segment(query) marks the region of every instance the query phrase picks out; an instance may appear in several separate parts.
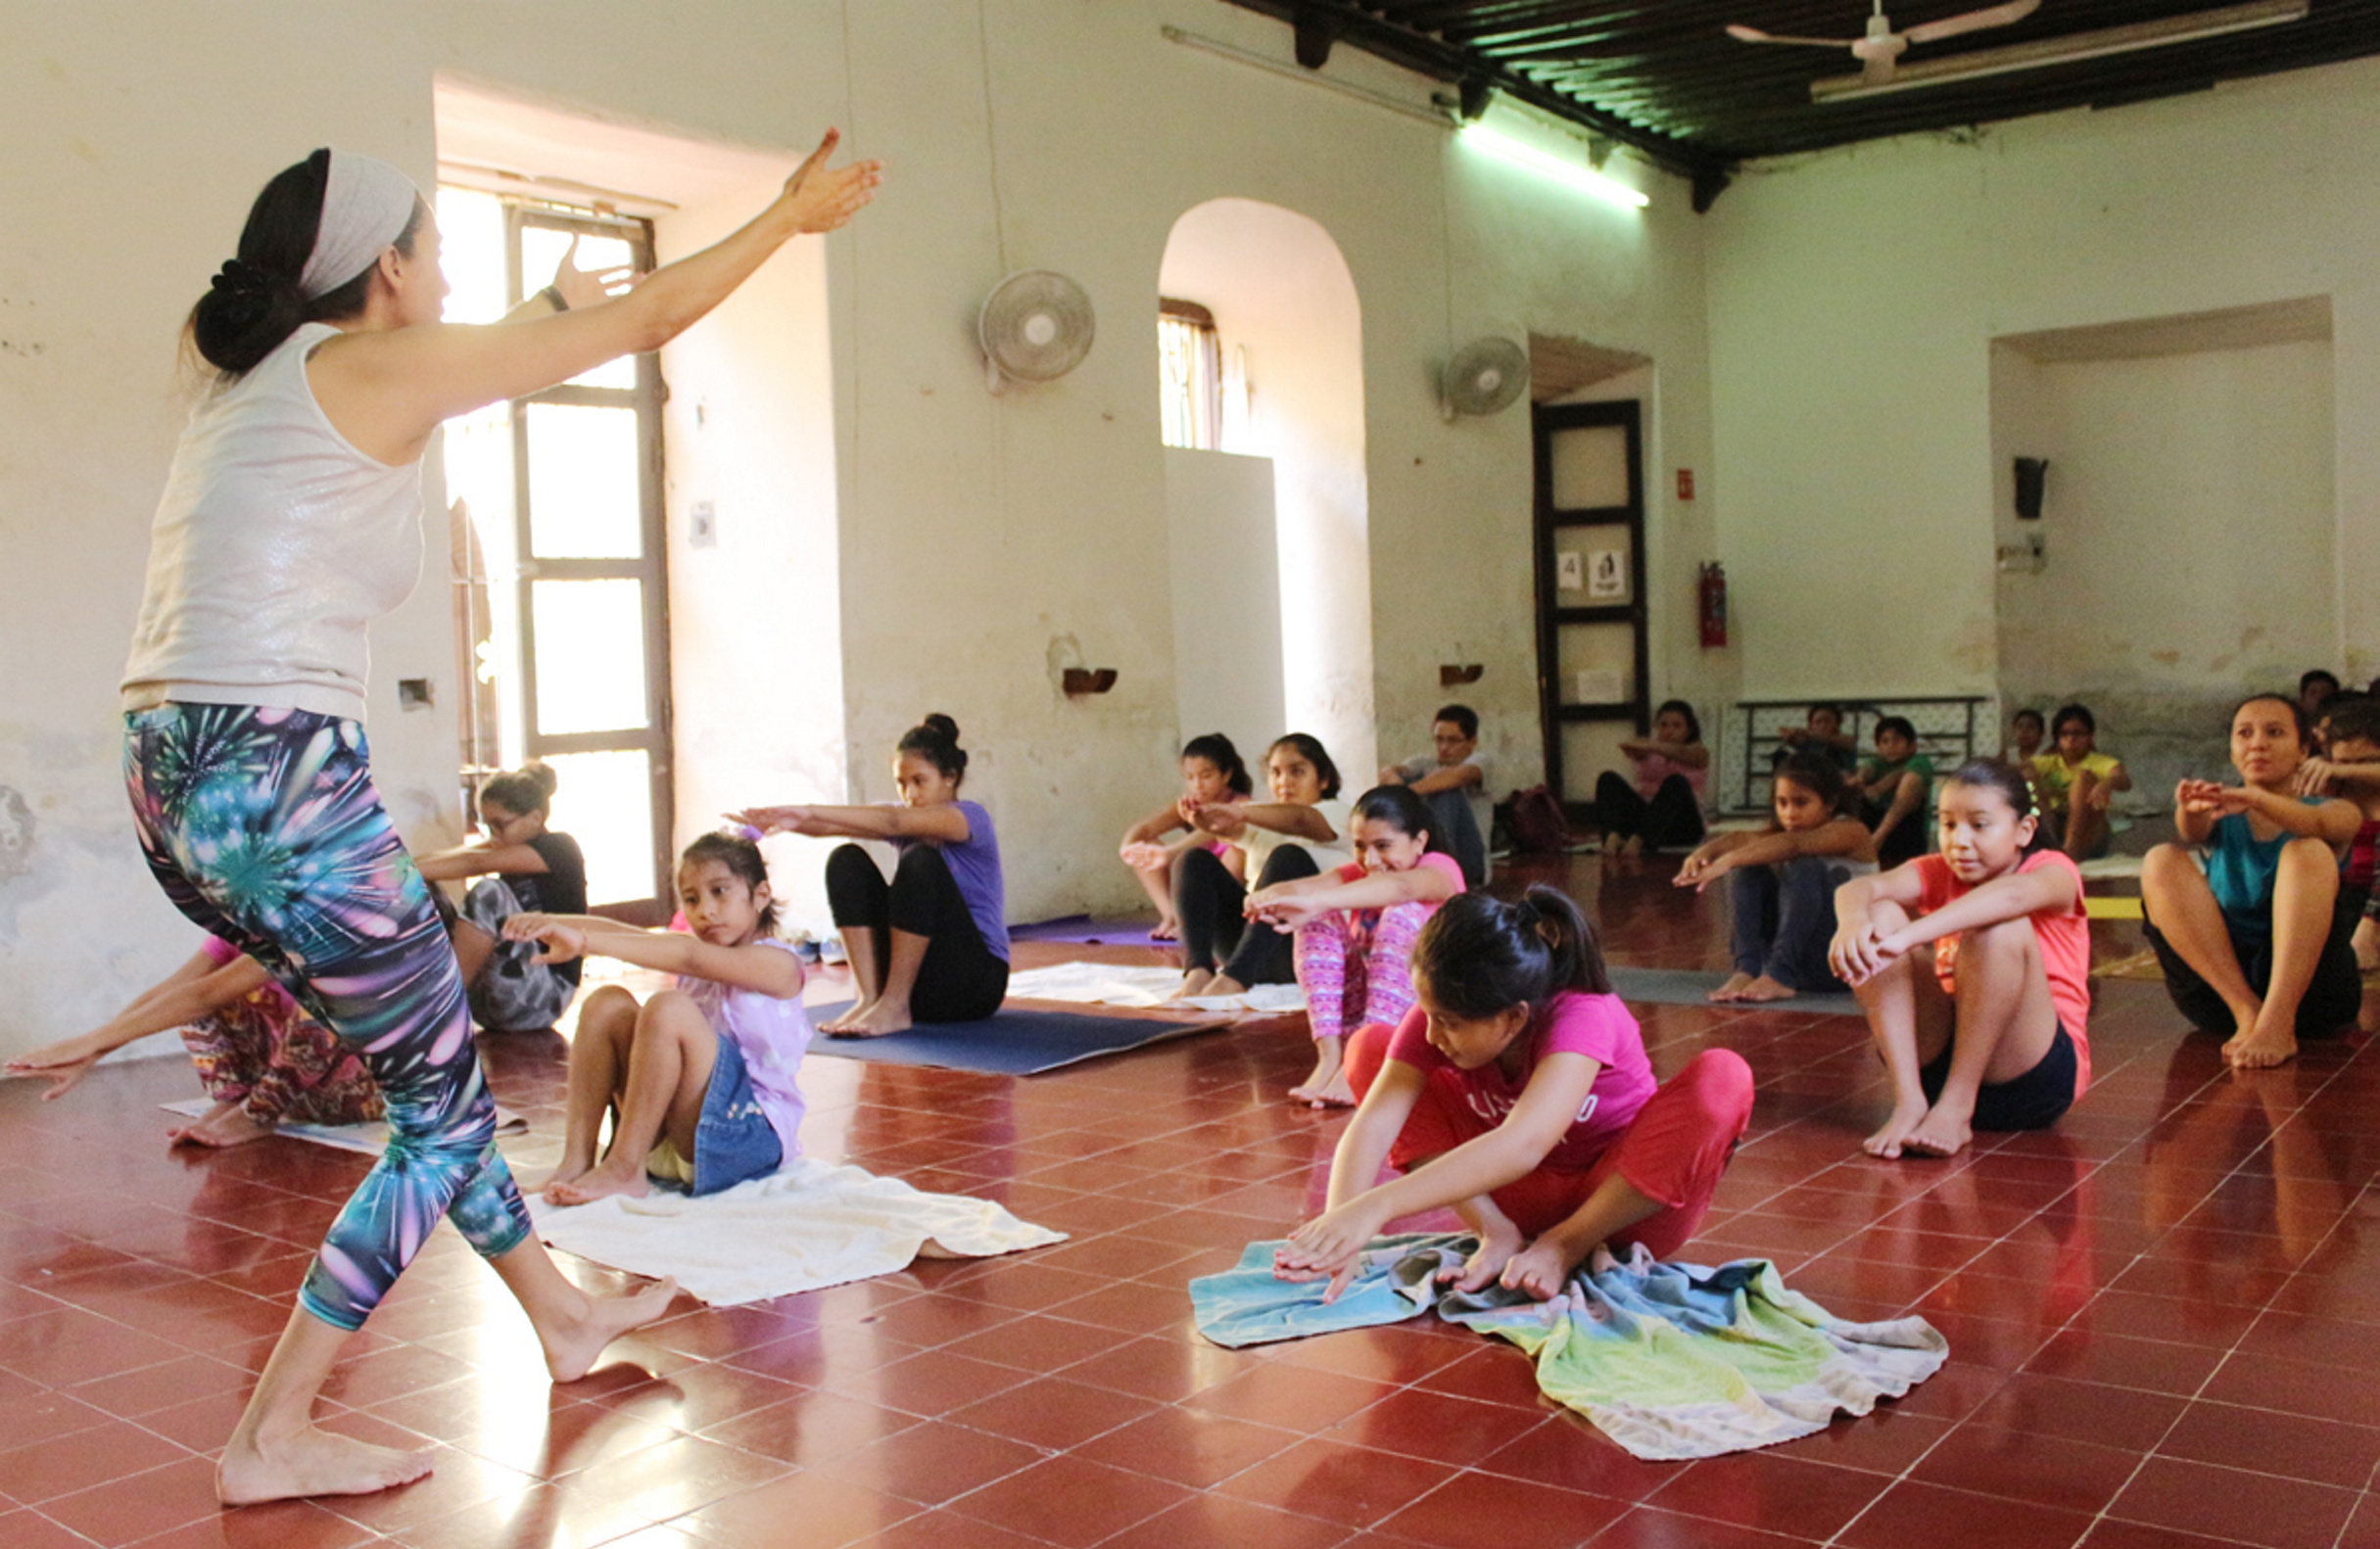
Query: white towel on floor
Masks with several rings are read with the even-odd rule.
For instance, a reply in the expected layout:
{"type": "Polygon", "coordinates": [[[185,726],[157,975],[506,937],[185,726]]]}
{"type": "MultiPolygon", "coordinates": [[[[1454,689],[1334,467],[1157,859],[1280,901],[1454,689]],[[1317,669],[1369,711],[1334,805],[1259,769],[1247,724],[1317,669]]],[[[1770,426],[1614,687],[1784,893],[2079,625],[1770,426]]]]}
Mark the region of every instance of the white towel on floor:
{"type": "Polygon", "coordinates": [[[875,1176],[861,1169],[802,1156],[775,1173],[701,1198],[659,1192],[641,1198],[611,1197],[565,1209],[529,1199],[539,1234],[552,1246],[642,1276],[675,1276],[682,1288],[711,1305],[735,1305],[900,1271],[918,1257],[992,1256],[1066,1241],[1066,1235],[1021,1220],[993,1201],[922,1192],[899,1180],[875,1176]]]}
{"type": "Polygon", "coordinates": [[[1135,967],[1087,962],[1069,962],[1011,974],[1008,991],[1012,997],[1084,1004],[1102,1004],[1138,1008],[1170,1007],[1210,1011],[1249,1011],[1271,1014],[1305,1009],[1305,996],[1296,984],[1252,986],[1239,995],[1167,1000],[1182,979],[1179,970],[1159,966],[1135,967]]]}

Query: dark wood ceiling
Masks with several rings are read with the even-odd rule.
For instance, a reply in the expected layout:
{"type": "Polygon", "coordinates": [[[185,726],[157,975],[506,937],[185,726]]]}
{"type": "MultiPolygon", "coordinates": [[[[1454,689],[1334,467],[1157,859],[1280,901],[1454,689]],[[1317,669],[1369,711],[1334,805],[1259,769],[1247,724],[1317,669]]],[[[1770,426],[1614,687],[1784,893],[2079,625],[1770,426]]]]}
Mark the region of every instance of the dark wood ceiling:
{"type": "MultiPolygon", "coordinates": [[[[1300,62],[1311,66],[1333,46],[1357,48],[1455,85],[1469,78],[1627,144],[1696,180],[1696,208],[1705,208],[1739,163],[1916,131],[1951,129],[2057,110],[2110,106],[2206,89],[2218,82],[2380,54],[2380,0],[2313,0],[2304,19],[2213,38],[1846,101],[1813,102],[1811,81],[1858,71],[1848,50],[1746,43],[1724,32],[1731,22],[1777,33],[1851,38],[1864,32],[1872,0],[1228,0],[1283,21],[1295,34],[1300,62]]],[[[2208,12],[2225,0],[2045,0],[2032,15],[2013,24],[1910,47],[1900,66],[2208,12]]],[[[1885,0],[1892,25],[1903,29],[1987,5],[1992,0],[1885,0]]]]}

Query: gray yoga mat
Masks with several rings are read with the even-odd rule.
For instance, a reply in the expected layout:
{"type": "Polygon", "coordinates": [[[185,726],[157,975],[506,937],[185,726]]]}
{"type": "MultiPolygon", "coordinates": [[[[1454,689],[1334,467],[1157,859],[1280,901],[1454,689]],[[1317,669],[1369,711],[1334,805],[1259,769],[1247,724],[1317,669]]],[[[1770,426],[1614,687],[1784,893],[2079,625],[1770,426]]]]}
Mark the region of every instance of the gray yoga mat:
{"type": "MultiPolygon", "coordinates": [[[[1706,1005],[1709,992],[1725,982],[1726,974],[1708,971],[1613,965],[1608,970],[1615,991],[1624,999],[1675,1005],[1706,1005]]],[[[1766,1003],[1730,1003],[1729,1009],[1751,1010],[1772,1009],[1801,1013],[1864,1014],[1855,997],[1845,992],[1821,993],[1803,992],[1790,1000],[1766,1003]]]]}

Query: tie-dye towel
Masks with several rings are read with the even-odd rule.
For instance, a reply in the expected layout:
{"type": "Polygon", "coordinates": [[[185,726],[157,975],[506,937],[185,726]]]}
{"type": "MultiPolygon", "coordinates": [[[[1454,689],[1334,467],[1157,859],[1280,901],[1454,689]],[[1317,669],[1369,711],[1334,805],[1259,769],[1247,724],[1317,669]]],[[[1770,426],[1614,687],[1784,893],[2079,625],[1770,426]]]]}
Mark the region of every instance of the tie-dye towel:
{"type": "Polygon", "coordinates": [[[1191,1282],[1196,1323],[1207,1338],[1233,1347],[1400,1321],[1434,1307],[1442,1318],[1508,1339],[1535,1357],[1542,1391],[1582,1414],[1637,1457],[1682,1461],[1770,1445],[1820,1431],[1839,1412],[1864,1416],[1880,1397],[1898,1397],[1935,1372],[1947,1357],[1947,1341],[1921,1317],[1863,1324],[1840,1320],[1785,1286],[1769,1261],[1739,1260],[1713,1269],[1656,1262],[1640,1246],[1623,1262],[1600,1250],[1559,1296],[1544,1304],[1501,1290],[1467,1294],[1442,1291],[1435,1275],[1465,1257],[1474,1241],[1457,1235],[1383,1238],[1366,1250],[1357,1280],[1332,1304],[1321,1301],[1324,1283],[1282,1283],[1271,1276],[1275,1242],[1254,1243],[1234,1271],[1191,1282]]]}

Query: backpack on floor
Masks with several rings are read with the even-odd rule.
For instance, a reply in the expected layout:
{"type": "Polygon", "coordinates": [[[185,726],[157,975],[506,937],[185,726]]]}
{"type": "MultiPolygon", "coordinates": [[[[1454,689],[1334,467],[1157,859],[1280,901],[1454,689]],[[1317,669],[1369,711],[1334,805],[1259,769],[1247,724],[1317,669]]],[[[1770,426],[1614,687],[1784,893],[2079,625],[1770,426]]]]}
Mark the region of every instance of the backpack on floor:
{"type": "Polygon", "coordinates": [[[1557,854],[1566,852],[1571,841],[1567,818],[1560,803],[1547,786],[1542,785],[1514,792],[1506,804],[1504,820],[1515,849],[1521,853],[1557,854]]]}

